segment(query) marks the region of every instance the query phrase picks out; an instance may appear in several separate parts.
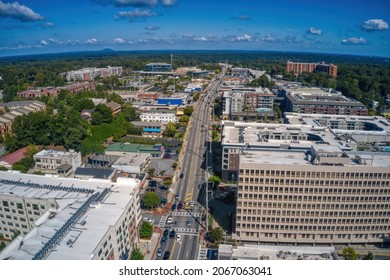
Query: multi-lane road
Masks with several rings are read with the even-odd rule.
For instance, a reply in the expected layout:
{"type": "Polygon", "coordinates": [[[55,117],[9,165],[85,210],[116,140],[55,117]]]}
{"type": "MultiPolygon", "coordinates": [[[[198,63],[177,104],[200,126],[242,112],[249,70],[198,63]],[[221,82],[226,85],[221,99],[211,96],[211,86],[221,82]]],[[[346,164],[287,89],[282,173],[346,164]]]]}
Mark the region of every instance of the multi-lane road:
{"type": "MultiPolygon", "coordinates": [[[[168,235],[166,244],[162,245],[163,252],[168,251],[171,253],[169,259],[198,259],[200,249],[199,240],[199,231],[204,225],[201,220],[205,211],[204,206],[197,201],[204,201],[204,198],[200,198],[200,191],[204,184],[206,178],[205,171],[206,141],[208,140],[209,126],[212,121],[212,104],[216,96],[218,87],[223,79],[222,74],[212,80],[204,93],[198,101],[191,118],[190,129],[188,136],[183,147],[185,152],[181,166],[181,172],[174,190],[179,197],[173,201],[177,203],[181,202],[184,206],[193,202],[193,206],[179,211],[173,211],[161,217],[156,223],[163,229],[175,230],[176,236],[170,239],[168,235]],[[172,223],[166,224],[168,217],[171,217],[172,223]],[[177,239],[177,235],[180,235],[180,240],[177,239]]],[[[161,259],[161,257],[156,258],[161,259]]]]}

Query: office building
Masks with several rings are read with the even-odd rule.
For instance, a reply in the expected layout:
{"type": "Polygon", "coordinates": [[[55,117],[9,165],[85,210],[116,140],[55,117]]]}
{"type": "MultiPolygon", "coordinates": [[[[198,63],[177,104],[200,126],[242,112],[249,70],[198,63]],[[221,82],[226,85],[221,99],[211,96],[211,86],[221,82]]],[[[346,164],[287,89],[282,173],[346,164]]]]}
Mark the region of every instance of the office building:
{"type": "Polygon", "coordinates": [[[64,151],[48,150],[42,150],[33,156],[35,163],[35,170],[40,171],[44,173],[54,173],[65,176],[69,176],[73,172],[77,169],[76,168],[81,166],[82,162],[81,157],[81,153],[71,150],[68,152],[64,151]]]}
{"type": "Polygon", "coordinates": [[[172,70],[172,64],[164,63],[147,63],[144,69],[145,72],[171,72],[172,70]]]}
{"type": "Polygon", "coordinates": [[[297,74],[301,74],[305,72],[311,73],[316,71],[319,72],[323,72],[334,77],[337,77],[337,66],[333,64],[317,63],[307,63],[295,62],[287,61],[286,69],[288,72],[292,72],[297,75],[297,74]]]}
{"type": "Polygon", "coordinates": [[[390,240],[390,206],[388,202],[390,198],[390,155],[381,153],[350,152],[342,151],[339,147],[325,144],[313,144],[309,151],[279,151],[273,150],[252,152],[239,155],[239,180],[237,194],[237,208],[234,238],[243,241],[265,242],[295,244],[362,244],[386,242],[390,240]]]}
{"type": "Polygon", "coordinates": [[[0,215],[1,219],[0,232],[6,239],[13,240],[0,254],[0,260],[89,260],[128,259],[131,250],[137,246],[139,238],[138,233],[138,225],[140,221],[139,187],[142,182],[138,179],[124,178],[118,178],[116,183],[106,180],[83,180],[4,172],[0,172],[0,215]],[[15,239],[15,235],[19,234],[15,239]]]}
{"type": "MultiPolygon", "coordinates": [[[[226,181],[237,182],[237,208],[233,238],[242,241],[250,241],[264,243],[309,244],[361,244],[386,242],[390,237],[390,206],[387,202],[390,198],[390,153],[376,150],[373,146],[372,150],[360,151],[358,144],[352,137],[346,137],[334,130],[314,123],[274,124],[232,122],[224,121],[223,125],[222,144],[222,179],[226,181]]],[[[375,131],[365,130],[360,133],[375,135],[375,131]]],[[[388,127],[383,122],[382,127],[388,127]]],[[[388,128],[384,133],[390,132],[388,128]]]]}

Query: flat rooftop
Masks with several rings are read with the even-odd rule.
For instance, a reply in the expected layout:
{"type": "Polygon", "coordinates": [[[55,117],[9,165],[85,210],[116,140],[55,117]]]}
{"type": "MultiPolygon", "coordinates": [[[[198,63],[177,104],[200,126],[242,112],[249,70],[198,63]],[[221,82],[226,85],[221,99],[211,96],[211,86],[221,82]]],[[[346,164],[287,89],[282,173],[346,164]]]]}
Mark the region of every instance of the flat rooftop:
{"type": "Polygon", "coordinates": [[[244,246],[236,246],[221,244],[219,247],[220,256],[221,252],[225,255],[230,255],[232,259],[243,260],[247,259],[268,260],[335,260],[339,259],[334,247],[316,246],[298,246],[260,245],[244,244],[244,246]]]}
{"type": "MultiPolygon", "coordinates": [[[[296,165],[302,165],[311,166],[314,164],[309,161],[305,152],[303,151],[269,151],[266,150],[262,151],[247,151],[240,155],[240,168],[250,168],[254,166],[254,164],[271,165],[287,165],[291,166],[296,165]]],[[[378,153],[356,152],[346,152],[345,155],[350,158],[344,166],[360,166],[368,168],[369,167],[377,167],[390,168],[390,153],[378,153]],[[357,156],[364,160],[372,160],[372,166],[367,166],[360,163],[356,160],[357,156]]],[[[323,149],[324,151],[329,152],[333,151],[334,147],[328,146],[321,146],[321,148],[326,147],[330,149],[323,149]]],[[[339,152],[341,149],[334,148],[339,152]]],[[[335,167],[340,168],[340,165],[335,167]]],[[[326,166],[325,164],[320,167],[326,166]]],[[[315,148],[319,148],[318,146],[315,148]]]]}
{"type": "Polygon", "coordinates": [[[136,179],[128,179],[122,183],[113,183],[106,180],[82,180],[67,178],[62,178],[5,172],[0,172],[1,181],[0,186],[0,195],[11,195],[23,198],[45,199],[52,198],[60,206],[50,212],[55,216],[50,218],[48,211],[35,222],[40,224],[25,236],[19,236],[12,245],[17,245],[3,251],[0,255],[3,259],[17,259],[28,260],[33,258],[42,248],[59,230],[63,230],[65,223],[74,216],[78,209],[87,206],[86,211],[73,223],[65,230],[63,236],[45,258],[55,260],[89,260],[95,258],[91,254],[105,235],[124,213],[124,209],[131,199],[140,181],[136,179]],[[84,204],[97,192],[101,193],[107,188],[107,194],[99,204],[89,206],[84,204]],[[60,189],[56,190],[56,187],[72,187],[71,190],[60,189]],[[81,189],[89,189],[91,192],[80,192],[81,189]]]}

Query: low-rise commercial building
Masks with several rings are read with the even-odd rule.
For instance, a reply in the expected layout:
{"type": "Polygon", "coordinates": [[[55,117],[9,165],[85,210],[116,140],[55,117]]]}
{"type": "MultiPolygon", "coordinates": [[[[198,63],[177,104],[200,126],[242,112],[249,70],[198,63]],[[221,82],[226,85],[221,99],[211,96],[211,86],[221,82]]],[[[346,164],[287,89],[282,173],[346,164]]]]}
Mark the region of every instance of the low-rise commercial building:
{"type": "Polygon", "coordinates": [[[163,122],[161,123],[177,122],[178,120],[176,114],[177,113],[165,112],[146,112],[148,113],[143,113],[140,115],[141,121],[146,122],[163,122]]]}
{"type": "Polygon", "coordinates": [[[165,128],[165,124],[161,122],[149,122],[137,121],[133,121],[132,123],[135,127],[143,129],[142,130],[142,135],[143,137],[154,138],[161,137],[163,132],[165,128]]]}
{"type": "Polygon", "coordinates": [[[71,150],[68,152],[64,151],[48,150],[42,150],[33,156],[35,163],[35,170],[40,171],[44,173],[56,173],[61,175],[68,176],[73,172],[79,167],[81,166],[82,162],[81,157],[81,153],[71,150]]]}
{"type": "Polygon", "coordinates": [[[105,154],[107,155],[118,156],[122,157],[128,155],[145,154],[149,154],[153,157],[158,158],[162,158],[164,154],[164,148],[163,146],[158,144],[154,145],[135,144],[127,143],[116,143],[111,145],[105,150],[105,154]]]}

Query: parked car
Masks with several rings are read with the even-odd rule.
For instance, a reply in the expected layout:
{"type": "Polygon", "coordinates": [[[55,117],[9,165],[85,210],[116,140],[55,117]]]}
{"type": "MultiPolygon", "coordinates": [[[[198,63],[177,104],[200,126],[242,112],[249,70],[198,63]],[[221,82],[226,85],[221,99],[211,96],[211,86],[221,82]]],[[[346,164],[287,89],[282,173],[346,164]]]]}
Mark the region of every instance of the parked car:
{"type": "Polygon", "coordinates": [[[162,248],[160,248],[162,247],[158,248],[157,252],[156,256],[157,254],[157,257],[161,257],[162,255],[162,248]]]}
{"type": "Polygon", "coordinates": [[[170,239],[171,238],[174,238],[176,233],[175,230],[172,230],[169,234],[170,239]]]}
{"type": "Polygon", "coordinates": [[[168,235],[169,231],[168,229],[165,229],[163,233],[163,237],[164,236],[168,235]]]}
{"type": "Polygon", "coordinates": [[[172,211],[175,211],[176,209],[176,204],[173,204],[171,208],[172,211]]]}
{"type": "Polygon", "coordinates": [[[165,251],[164,253],[163,260],[168,260],[170,256],[170,252],[169,251],[165,251]]]}

